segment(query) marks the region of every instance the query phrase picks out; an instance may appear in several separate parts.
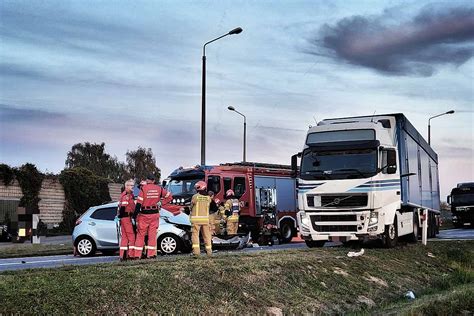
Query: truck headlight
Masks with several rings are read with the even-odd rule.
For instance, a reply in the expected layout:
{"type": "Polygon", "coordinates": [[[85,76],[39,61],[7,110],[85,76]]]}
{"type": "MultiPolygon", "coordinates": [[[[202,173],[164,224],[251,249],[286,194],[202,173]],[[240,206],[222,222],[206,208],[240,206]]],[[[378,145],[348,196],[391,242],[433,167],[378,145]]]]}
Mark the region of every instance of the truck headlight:
{"type": "Polygon", "coordinates": [[[300,215],[301,230],[309,232],[310,230],[310,220],[308,216],[306,216],[305,212],[301,212],[300,215]]]}
{"type": "Polygon", "coordinates": [[[306,216],[304,217],[303,217],[301,222],[302,224],[303,225],[309,227],[310,223],[310,221],[308,217],[306,216]]]}
{"type": "Polygon", "coordinates": [[[374,225],[376,225],[378,222],[378,212],[372,211],[370,212],[369,225],[369,226],[374,225]]]}

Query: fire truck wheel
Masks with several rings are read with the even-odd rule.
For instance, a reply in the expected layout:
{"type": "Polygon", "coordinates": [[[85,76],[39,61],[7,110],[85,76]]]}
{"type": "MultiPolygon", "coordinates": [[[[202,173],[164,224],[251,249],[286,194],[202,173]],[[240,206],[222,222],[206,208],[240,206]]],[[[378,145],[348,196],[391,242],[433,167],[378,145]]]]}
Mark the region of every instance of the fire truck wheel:
{"type": "Polygon", "coordinates": [[[291,242],[292,239],[294,234],[294,228],[291,222],[287,221],[283,221],[280,227],[281,241],[281,243],[287,243],[291,242]]]}
{"type": "Polygon", "coordinates": [[[384,238],[384,246],[387,248],[392,248],[396,247],[398,240],[397,222],[397,218],[395,217],[393,224],[390,224],[385,226],[384,238]]]}
{"type": "Polygon", "coordinates": [[[309,240],[305,240],[306,245],[310,248],[318,248],[323,247],[326,241],[317,241],[309,240]]]}

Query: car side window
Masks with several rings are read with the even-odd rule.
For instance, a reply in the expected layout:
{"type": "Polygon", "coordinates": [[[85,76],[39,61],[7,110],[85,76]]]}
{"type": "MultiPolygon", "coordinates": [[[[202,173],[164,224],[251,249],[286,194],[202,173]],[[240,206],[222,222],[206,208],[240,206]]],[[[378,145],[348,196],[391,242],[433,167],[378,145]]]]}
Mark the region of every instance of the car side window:
{"type": "Polygon", "coordinates": [[[101,220],[106,220],[113,221],[116,215],[117,211],[117,209],[115,208],[100,208],[93,212],[93,213],[91,216],[91,218],[101,220]]]}

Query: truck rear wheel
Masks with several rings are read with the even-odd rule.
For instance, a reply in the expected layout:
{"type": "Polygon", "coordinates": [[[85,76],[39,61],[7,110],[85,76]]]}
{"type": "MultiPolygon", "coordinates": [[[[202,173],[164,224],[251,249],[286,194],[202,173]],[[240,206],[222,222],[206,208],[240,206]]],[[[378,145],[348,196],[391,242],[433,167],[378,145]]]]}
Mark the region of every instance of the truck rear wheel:
{"type": "Polygon", "coordinates": [[[309,240],[305,240],[306,245],[310,248],[318,248],[323,247],[326,241],[317,241],[309,240]]]}
{"type": "Polygon", "coordinates": [[[384,246],[387,248],[393,248],[397,246],[398,240],[398,239],[397,218],[395,217],[393,224],[390,224],[385,226],[384,237],[383,236],[384,242],[384,246]]]}

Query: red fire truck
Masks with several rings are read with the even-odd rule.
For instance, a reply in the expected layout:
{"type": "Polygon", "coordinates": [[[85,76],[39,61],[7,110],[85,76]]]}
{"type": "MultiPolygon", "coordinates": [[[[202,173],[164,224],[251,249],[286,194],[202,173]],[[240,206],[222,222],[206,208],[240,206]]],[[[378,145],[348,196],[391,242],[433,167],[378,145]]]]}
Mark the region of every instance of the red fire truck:
{"type": "Polygon", "coordinates": [[[191,198],[195,194],[194,183],[203,180],[207,183],[208,189],[215,193],[215,197],[221,201],[225,200],[224,193],[231,188],[241,203],[241,211],[239,221],[239,234],[246,234],[250,233],[254,241],[265,239],[273,240],[277,238],[283,243],[289,242],[297,234],[296,215],[297,200],[295,183],[295,179],[291,177],[292,171],[290,166],[259,163],[227,163],[214,166],[197,166],[189,168],[181,167],[172,172],[163,184],[173,194],[173,201],[166,206],[171,212],[183,208],[187,211],[191,198]]]}

